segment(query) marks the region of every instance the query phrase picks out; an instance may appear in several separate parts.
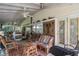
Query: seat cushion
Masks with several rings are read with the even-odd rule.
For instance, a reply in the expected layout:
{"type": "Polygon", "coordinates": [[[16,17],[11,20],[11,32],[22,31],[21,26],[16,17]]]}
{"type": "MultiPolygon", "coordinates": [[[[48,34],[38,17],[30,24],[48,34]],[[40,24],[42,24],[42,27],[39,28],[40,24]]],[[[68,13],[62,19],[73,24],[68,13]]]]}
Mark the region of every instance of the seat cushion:
{"type": "Polygon", "coordinates": [[[8,50],[9,48],[13,48],[14,47],[13,44],[8,44],[10,45],[7,45],[8,50]]]}
{"type": "Polygon", "coordinates": [[[44,38],[44,36],[40,36],[39,41],[39,42],[43,42],[44,38]]]}
{"type": "Polygon", "coordinates": [[[43,47],[47,48],[48,46],[48,44],[43,44],[43,47]]]}
{"type": "Polygon", "coordinates": [[[75,53],[76,52],[72,49],[71,49],[67,48],[69,49],[65,48],[59,46],[55,46],[50,49],[50,53],[54,54],[56,56],[63,56],[68,55],[75,56],[76,54],[76,57],[78,53],[77,52],[75,53]]]}
{"type": "Polygon", "coordinates": [[[48,47],[48,44],[40,43],[37,44],[40,46],[42,46],[46,48],[48,47]]]}
{"type": "Polygon", "coordinates": [[[44,44],[48,44],[49,40],[50,40],[50,36],[45,36],[44,40],[43,41],[44,44]]]}

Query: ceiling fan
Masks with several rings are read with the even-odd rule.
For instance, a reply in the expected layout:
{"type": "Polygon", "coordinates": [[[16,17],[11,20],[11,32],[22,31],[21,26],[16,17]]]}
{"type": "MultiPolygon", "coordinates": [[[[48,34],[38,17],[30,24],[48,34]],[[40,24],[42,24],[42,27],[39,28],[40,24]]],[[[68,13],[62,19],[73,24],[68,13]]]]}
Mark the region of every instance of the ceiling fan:
{"type": "Polygon", "coordinates": [[[28,18],[26,17],[30,16],[30,13],[25,11],[27,10],[24,6],[24,10],[22,14],[24,18],[28,18]]]}
{"type": "MultiPolygon", "coordinates": [[[[32,17],[30,14],[30,12],[27,12],[27,9],[29,8],[24,7],[23,9],[24,9],[22,14],[23,14],[24,19],[25,18],[30,17],[32,17]]],[[[40,9],[43,9],[44,7],[44,3],[40,3],[40,9]]]]}

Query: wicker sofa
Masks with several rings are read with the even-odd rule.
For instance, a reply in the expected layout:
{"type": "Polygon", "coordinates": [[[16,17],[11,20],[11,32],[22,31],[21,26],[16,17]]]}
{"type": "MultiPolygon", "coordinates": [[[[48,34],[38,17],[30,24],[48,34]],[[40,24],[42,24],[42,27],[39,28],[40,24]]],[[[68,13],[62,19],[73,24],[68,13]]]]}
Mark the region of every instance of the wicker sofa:
{"type": "Polygon", "coordinates": [[[54,36],[45,35],[41,35],[37,42],[36,41],[37,45],[37,49],[40,50],[44,51],[47,55],[48,54],[51,47],[54,46],[54,36]]]}

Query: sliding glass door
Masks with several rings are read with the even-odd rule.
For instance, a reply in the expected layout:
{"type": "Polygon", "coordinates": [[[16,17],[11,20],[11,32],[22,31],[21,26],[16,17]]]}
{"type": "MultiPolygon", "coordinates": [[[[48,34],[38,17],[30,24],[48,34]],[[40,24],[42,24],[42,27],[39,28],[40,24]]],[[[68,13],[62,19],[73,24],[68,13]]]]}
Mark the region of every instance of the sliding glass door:
{"type": "Polygon", "coordinates": [[[72,18],[74,19],[70,19],[70,44],[74,49],[76,47],[78,38],[77,36],[78,32],[78,26],[77,25],[78,21],[77,23],[77,18],[72,18]]]}

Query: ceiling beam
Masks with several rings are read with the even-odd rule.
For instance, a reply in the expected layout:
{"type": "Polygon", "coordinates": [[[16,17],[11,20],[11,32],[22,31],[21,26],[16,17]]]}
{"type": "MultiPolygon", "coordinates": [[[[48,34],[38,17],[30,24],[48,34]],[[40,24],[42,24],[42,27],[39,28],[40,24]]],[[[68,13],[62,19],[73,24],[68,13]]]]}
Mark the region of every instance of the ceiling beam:
{"type": "Polygon", "coordinates": [[[33,6],[40,7],[40,3],[24,3],[24,5],[28,5],[33,6]]]}
{"type": "Polygon", "coordinates": [[[15,12],[0,12],[1,13],[17,13],[15,12]]]}
{"type": "MultiPolygon", "coordinates": [[[[0,8],[0,10],[12,11],[25,11],[22,9],[12,9],[0,8]]],[[[35,10],[30,10],[26,9],[25,12],[26,12],[37,11],[35,10]]]]}
{"type": "Polygon", "coordinates": [[[32,3],[16,3],[12,4],[7,4],[9,5],[21,7],[25,8],[23,7],[30,9],[30,8],[35,9],[40,9],[40,6],[35,5],[32,3]]]}
{"type": "Polygon", "coordinates": [[[41,8],[39,7],[32,6],[19,4],[14,3],[16,4],[11,3],[13,4],[9,3],[4,3],[6,4],[1,3],[0,5],[11,7],[23,8],[21,9],[25,8],[24,7],[28,9],[34,9],[39,10],[41,8]]]}
{"type": "Polygon", "coordinates": [[[12,13],[23,12],[23,11],[26,12],[31,12],[29,13],[34,12],[36,12],[36,10],[25,10],[27,11],[22,10],[18,9],[20,10],[8,9],[4,8],[0,8],[0,13],[12,13]]]}

